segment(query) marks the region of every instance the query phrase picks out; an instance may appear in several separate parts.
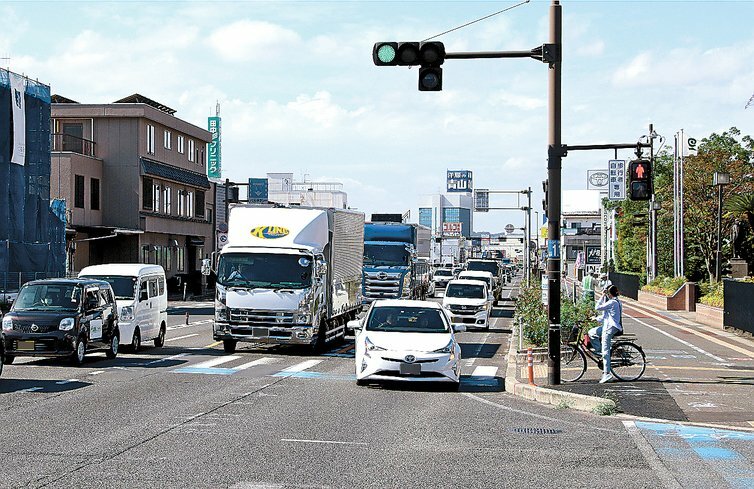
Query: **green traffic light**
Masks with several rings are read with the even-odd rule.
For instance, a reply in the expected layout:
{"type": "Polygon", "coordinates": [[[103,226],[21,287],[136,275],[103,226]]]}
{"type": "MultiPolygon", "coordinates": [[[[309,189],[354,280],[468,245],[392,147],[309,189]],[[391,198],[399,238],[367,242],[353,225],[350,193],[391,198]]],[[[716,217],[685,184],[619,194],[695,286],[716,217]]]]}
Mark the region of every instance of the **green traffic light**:
{"type": "Polygon", "coordinates": [[[395,60],[396,56],[396,51],[393,45],[389,44],[383,44],[378,48],[377,52],[377,56],[380,62],[385,63],[391,63],[395,60]]]}

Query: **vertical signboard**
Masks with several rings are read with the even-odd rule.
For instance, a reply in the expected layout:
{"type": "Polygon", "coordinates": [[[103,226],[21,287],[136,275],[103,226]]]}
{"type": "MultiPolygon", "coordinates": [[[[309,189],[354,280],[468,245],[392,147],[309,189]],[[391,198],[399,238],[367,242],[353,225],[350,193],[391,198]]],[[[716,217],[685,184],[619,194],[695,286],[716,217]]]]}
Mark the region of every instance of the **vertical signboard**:
{"type": "Polygon", "coordinates": [[[626,184],[625,180],[626,174],[626,160],[609,160],[609,187],[608,191],[609,195],[609,200],[613,201],[620,200],[625,200],[626,196],[626,184]]]}
{"type": "Polygon", "coordinates": [[[221,119],[219,116],[208,117],[208,130],[211,134],[212,139],[208,147],[208,158],[207,175],[210,180],[218,181],[222,180],[221,167],[221,119]]]}
{"type": "Polygon", "coordinates": [[[480,212],[488,212],[489,208],[489,189],[475,189],[474,192],[475,207],[475,211],[480,212]]]}
{"type": "Polygon", "coordinates": [[[472,192],[473,188],[473,178],[472,171],[465,170],[457,171],[447,170],[447,192],[463,192],[465,193],[472,192]]]}

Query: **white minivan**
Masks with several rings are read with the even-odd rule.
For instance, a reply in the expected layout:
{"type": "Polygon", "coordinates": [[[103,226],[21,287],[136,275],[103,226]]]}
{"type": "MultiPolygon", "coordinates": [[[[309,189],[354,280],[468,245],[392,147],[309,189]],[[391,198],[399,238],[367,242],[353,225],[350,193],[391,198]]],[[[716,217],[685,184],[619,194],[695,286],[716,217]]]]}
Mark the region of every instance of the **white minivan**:
{"type": "Polygon", "coordinates": [[[114,292],[119,312],[120,341],[123,346],[130,346],[133,352],[138,352],[143,342],[153,340],[155,346],[160,348],[164,345],[167,323],[167,295],[165,274],[162,266],[146,264],[104,264],[86,267],[79,272],[79,277],[93,278],[106,281],[110,284],[114,292]]]}

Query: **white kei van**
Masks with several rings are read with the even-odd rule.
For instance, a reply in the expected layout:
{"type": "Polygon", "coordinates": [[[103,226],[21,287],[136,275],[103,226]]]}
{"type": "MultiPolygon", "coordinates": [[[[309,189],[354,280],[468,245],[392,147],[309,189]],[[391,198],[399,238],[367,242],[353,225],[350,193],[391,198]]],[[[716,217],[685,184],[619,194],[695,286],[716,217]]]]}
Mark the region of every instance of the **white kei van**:
{"type": "Polygon", "coordinates": [[[79,272],[79,277],[93,278],[109,282],[114,292],[119,312],[120,341],[123,346],[130,346],[133,352],[138,352],[143,342],[153,340],[155,347],[163,347],[167,324],[167,295],[165,274],[162,266],[146,264],[104,264],[86,267],[79,272]]]}

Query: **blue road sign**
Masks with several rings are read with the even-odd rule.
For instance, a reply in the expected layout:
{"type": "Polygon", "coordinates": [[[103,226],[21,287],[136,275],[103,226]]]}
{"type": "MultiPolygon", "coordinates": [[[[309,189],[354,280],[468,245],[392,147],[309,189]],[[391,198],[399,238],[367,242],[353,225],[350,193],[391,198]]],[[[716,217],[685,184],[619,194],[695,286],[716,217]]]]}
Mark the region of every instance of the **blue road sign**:
{"type": "Polygon", "coordinates": [[[560,240],[547,240],[547,247],[548,257],[556,259],[560,258],[560,240]]]}
{"type": "Polygon", "coordinates": [[[249,192],[248,197],[250,203],[266,203],[268,200],[268,179],[264,178],[249,178],[249,192]]]}

